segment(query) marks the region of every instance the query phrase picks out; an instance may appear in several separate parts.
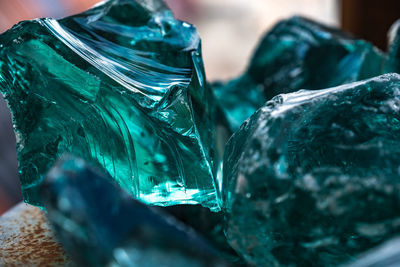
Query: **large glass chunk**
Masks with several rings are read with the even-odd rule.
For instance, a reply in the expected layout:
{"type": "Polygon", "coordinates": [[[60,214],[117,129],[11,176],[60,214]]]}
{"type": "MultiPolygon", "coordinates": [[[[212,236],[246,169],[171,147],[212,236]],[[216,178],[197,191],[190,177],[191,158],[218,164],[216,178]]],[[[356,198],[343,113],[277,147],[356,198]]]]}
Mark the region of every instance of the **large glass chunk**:
{"type": "Polygon", "coordinates": [[[336,266],[389,238],[400,231],[399,217],[400,205],[400,74],[387,74],[371,79],[322,90],[306,90],[276,96],[244,123],[228,142],[224,162],[224,197],[227,213],[227,237],[231,245],[251,263],[260,266],[336,266]]]}
{"type": "Polygon", "coordinates": [[[215,181],[216,163],[214,149],[214,102],[211,91],[206,84],[201,54],[199,35],[193,26],[175,19],[161,1],[109,0],[84,13],[60,20],[46,19],[22,22],[0,36],[0,90],[11,108],[18,144],[19,168],[24,200],[35,205],[41,205],[38,195],[38,187],[45,173],[59,156],[67,151],[86,159],[104,168],[124,189],[145,202],[158,205],[189,204],[199,203],[214,210],[219,210],[215,181]]]}
{"type": "Polygon", "coordinates": [[[150,207],[134,199],[114,183],[110,177],[89,166],[84,160],[65,154],[60,161],[50,170],[41,186],[41,194],[44,206],[48,212],[48,217],[55,230],[58,237],[69,255],[81,266],[204,266],[228,266],[225,262],[219,259],[212,247],[193,231],[161,211],[161,208],[150,207]]]}
{"type": "Polygon", "coordinates": [[[254,54],[245,73],[240,77],[225,84],[218,83],[214,84],[214,91],[229,122],[232,130],[237,130],[241,124],[245,120],[268,100],[281,93],[295,92],[300,89],[322,89],[376,76],[383,73],[383,64],[386,56],[371,44],[362,40],[356,40],[337,29],[328,27],[302,17],[295,16],[277,23],[263,38],[254,54]]]}

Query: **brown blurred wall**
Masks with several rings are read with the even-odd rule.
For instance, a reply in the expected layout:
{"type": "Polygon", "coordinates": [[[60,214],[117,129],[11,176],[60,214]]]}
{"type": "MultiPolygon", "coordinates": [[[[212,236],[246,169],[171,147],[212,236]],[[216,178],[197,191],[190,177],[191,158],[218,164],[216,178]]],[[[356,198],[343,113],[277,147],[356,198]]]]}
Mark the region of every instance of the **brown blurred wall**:
{"type": "Polygon", "coordinates": [[[400,18],[400,0],[339,0],[341,7],[341,24],[343,29],[355,35],[356,37],[368,40],[380,48],[386,51],[387,45],[387,33],[390,27],[396,20],[400,18]]]}

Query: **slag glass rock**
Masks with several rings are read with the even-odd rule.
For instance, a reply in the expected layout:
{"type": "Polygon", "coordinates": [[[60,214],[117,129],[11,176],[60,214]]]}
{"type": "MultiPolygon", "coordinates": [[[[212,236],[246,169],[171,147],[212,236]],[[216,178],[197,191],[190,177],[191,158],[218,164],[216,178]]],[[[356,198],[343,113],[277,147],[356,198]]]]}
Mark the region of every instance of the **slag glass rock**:
{"type": "Polygon", "coordinates": [[[87,160],[107,171],[120,185],[135,197],[147,203],[158,205],[189,204],[200,204],[213,210],[219,210],[219,204],[216,177],[217,161],[214,149],[214,111],[215,105],[211,90],[206,83],[200,47],[200,38],[195,28],[190,24],[176,20],[160,0],[109,0],[83,13],[59,20],[48,18],[22,22],[0,36],[0,88],[12,112],[17,141],[20,176],[24,200],[30,204],[41,205],[38,190],[44,175],[59,156],[65,152],[70,152],[87,160]]]}
{"type": "Polygon", "coordinates": [[[227,212],[226,234],[231,245],[249,262],[258,266],[337,266],[390,238],[400,231],[399,215],[400,205],[400,74],[386,74],[371,79],[322,90],[303,90],[289,94],[278,95],[255,113],[228,142],[224,162],[224,199],[227,212]]]}

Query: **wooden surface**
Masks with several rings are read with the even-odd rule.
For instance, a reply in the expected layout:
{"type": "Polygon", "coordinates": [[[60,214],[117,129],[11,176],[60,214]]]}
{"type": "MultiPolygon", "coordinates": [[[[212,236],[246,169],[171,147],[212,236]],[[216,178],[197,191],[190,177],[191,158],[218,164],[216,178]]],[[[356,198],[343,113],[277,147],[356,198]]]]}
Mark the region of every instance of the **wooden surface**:
{"type": "Polygon", "coordinates": [[[343,29],[355,35],[356,37],[368,40],[385,51],[387,47],[387,33],[390,27],[396,20],[400,18],[400,0],[387,0],[383,1],[371,0],[341,0],[341,24],[343,29]]]}
{"type": "Polygon", "coordinates": [[[38,208],[24,203],[20,203],[0,217],[0,266],[72,266],[71,262],[65,254],[59,243],[55,240],[51,229],[46,219],[44,212],[38,208]]]}

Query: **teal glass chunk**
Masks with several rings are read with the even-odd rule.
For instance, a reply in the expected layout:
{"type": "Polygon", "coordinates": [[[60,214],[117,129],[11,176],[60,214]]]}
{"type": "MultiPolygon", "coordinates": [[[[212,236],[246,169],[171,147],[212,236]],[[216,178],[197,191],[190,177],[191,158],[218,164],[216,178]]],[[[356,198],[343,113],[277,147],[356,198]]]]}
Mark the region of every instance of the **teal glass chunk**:
{"type": "Polygon", "coordinates": [[[335,28],[328,27],[303,17],[295,16],[278,23],[263,37],[254,54],[245,73],[240,77],[227,83],[214,83],[215,94],[228,120],[231,130],[236,131],[244,120],[273,97],[279,94],[293,92],[303,89],[313,90],[326,88],[373,77],[383,73],[383,67],[386,55],[366,41],[355,39],[335,28]]]}
{"type": "Polygon", "coordinates": [[[280,93],[287,93],[296,91],[300,89],[322,89],[350,82],[373,77],[382,74],[385,55],[371,44],[363,40],[357,40],[334,28],[328,27],[308,19],[296,16],[280,22],[263,38],[250,63],[249,73],[252,78],[263,86],[264,95],[269,99],[280,93]]]}
{"type": "Polygon", "coordinates": [[[257,109],[265,104],[266,99],[261,88],[249,75],[245,74],[240,77],[226,83],[216,82],[212,84],[213,89],[223,115],[227,122],[227,128],[232,132],[238,130],[243,121],[250,117],[257,109]]]}
{"type": "Polygon", "coordinates": [[[278,95],[255,113],[228,142],[224,159],[224,201],[227,213],[226,233],[231,246],[249,262],[257,266],[337,266],[390,238],[400,231],[399,217],[400,211],[400,74],[385,74],[371,79],[322,90],[301,90],[294,93],[278,95]]]}
{"type": "Polygon", "coordinates": [[[0,90],[11,108],[18,145],[19,170],[24,200],[30,204],[41,205],[38,189],[44,175],[61,154],[69,152],[88,160],[106,171],[125,189],[138,199],[154,205],[200,204],[213,210],[219,210],[216,176],[218,162],[214,144],[215,104],[212,92],[206,83],[201,53],[199,34],[192,25],[176,20],[160,0],[147,1],[109,0],[84,13],[58,20],[44,19],[22,22],[0,36],[0,90]]]}
{"type": "Polygon", "coordinates": [[[65,250],[79,266],[172,266],[176,267],[197,266],[227,266],[229,265],[218,257],[215,250],[201,237],[158,207],[150,207],[133,198],[113,182],[111,178],[87,164],[84,160],[68,155],[64,155],[49,172],[41,186],[41,195],[44,207],[48,210],[47,216],[65,250]]]}
{"type": "Polygon", "coordinates": [[[388,56],[387,60],[385,64],[385,72],[389,73],[392,72],[400,73],[400,19],[399,19],[392,25],[388,33],[388,56]]]}

